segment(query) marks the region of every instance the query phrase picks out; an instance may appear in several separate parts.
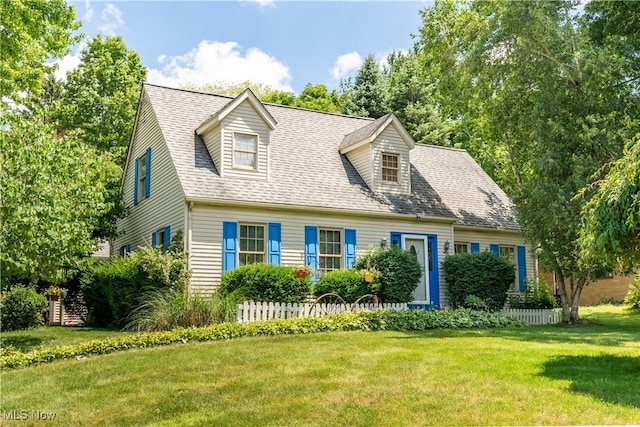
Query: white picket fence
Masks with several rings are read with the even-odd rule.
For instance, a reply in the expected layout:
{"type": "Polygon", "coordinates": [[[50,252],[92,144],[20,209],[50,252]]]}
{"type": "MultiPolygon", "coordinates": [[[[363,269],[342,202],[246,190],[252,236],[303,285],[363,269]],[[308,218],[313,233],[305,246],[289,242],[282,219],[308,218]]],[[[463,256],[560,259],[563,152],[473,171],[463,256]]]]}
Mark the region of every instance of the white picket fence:
{"type": "Polygon", "coordinates": [[[376,304],[370,303],[356,304],[322,304],[302,303],[282,303],[245,301],[244,303],[237,305],[237,322],[244,323],[276,319],[281,319],[317,317],[349,311],[356,312],[363,310],[376,310],[385,309],[402,310],[407,309],[407,304],[402,303],[386,304],[376,304]]]}
{"type": "Polygon", "coordinates": [[[562,318],[562,309],[557,308],[555,309],[503,309],[502,313],[510,315],[531,325],[537,325],[556,324],[561,322],[562,318]]]}

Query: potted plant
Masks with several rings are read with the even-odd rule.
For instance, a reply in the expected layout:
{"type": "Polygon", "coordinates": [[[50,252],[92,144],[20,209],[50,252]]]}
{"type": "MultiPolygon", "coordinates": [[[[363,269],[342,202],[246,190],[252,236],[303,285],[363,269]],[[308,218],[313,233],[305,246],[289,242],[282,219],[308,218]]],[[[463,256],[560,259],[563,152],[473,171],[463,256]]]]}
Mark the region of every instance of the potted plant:
{"type": "Polygon", "coordinates": [[[308,276],[313,275],[313,270],[310,266],[302,265],[297,265],[292,267],[292,270],[296,277],[304,279],[308,276]]]}
{"type": "Polygon", "coordinates": [[[55,286],[51,286],[45,290],[45,295],[52,301],[58,301],[60,297],[64,298],[67,294],[67,290],[54,285],[55,286]]]}

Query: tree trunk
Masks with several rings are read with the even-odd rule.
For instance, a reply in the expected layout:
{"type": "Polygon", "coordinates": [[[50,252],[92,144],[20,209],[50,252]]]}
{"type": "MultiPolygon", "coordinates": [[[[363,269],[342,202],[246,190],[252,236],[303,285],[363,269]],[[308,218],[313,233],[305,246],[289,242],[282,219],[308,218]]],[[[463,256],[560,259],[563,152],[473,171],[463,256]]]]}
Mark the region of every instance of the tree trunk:
{"type": "Polygon", "coordinates": [[[565,279],[565,277],[562,271],[556,271],[556,283],[558,287],[561,305],[563,310],[563,320],[565,323],[572,324],[579,322],[579,300],[582,289],[587,281],[584,280],[580,280],[576,283],[571,275],[569,279],[571,291],[570,295],[567,294],[565,279]]]}

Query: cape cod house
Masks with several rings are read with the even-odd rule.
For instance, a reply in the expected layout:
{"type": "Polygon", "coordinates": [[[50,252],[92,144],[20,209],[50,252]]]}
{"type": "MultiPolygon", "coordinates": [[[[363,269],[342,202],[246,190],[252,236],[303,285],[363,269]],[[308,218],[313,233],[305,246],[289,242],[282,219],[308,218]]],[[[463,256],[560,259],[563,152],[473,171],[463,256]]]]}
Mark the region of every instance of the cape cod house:
{"type": "Polygon", "coordinates": [[[130,214],[117,224],[122,235],[114,242],[112,253],[122,255],[143,244],[166,245],[179,229],[184,231],[184,248],[189,253],[188,266],[192,271],[191,289],[208,294],[216,289],[223,273],[246,263],[263,262],[286,265],[307,264],[319,273],[352,266],[358,254],[373,246],[396,244],[415,253],[424,268],[423,280],[414,293],[415,300],[447,306],[447,286],[440,274],[442,258],[455,252],[488,250],[513,259],[516,264],[516,288],[524,286],[525,281],[536,276],[534,255],[521,236],[508,197],[464,150],[416,144],[393,113],[375,120],[261,103],[249,89],[233,98],[145,84],[142,90],[131,143],[121,185],[130,214]]]}

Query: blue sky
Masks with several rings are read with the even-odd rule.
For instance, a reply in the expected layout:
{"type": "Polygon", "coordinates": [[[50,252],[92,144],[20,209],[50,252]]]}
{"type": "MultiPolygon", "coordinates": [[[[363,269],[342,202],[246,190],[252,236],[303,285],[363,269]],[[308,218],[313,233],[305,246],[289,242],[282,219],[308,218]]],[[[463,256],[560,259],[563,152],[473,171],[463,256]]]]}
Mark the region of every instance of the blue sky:
{"type": "MultiPolygon", "coordinates": [[[[278,89],[300,92],[308,82],[327,85],[330,89],[338,88],[340,79],[354,75],[365,56],[372,53],[381,62],[391,50],[409,50],[414,44],[411,33],[418,33],[421,21],[419,10],[430,5],[432,1],[284,1],[263,0],[242,1],[70,1],[76,9],[77,17],[84,23],[80,31],[91,37],[97,34],[122,36],[128,47],[138,52],[149,71],[148,81],[175,87],[187,83],[203,84],[210,82],[238,83],[247,80],[263,83],[278,89]]],[[[60,75],[77,65],[80,46],[76,46],[66,58],[59,59],[60,75]]]]}

